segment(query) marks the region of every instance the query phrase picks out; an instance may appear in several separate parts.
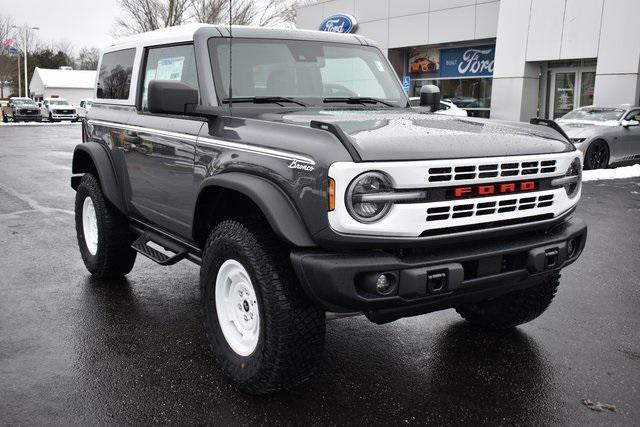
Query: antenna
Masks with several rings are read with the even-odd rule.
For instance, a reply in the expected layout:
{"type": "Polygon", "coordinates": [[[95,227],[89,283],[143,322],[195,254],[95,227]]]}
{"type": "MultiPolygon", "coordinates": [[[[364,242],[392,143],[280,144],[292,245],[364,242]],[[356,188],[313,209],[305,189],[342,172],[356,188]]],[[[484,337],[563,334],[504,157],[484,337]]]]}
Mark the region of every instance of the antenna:
{"type": "Polygon", "coordinates": [[[230,115],[232,115],[233,98],[232,83],[233,79],[232,78],[232,6],[233,0],[229,0],[229,105],[230,115]]]}

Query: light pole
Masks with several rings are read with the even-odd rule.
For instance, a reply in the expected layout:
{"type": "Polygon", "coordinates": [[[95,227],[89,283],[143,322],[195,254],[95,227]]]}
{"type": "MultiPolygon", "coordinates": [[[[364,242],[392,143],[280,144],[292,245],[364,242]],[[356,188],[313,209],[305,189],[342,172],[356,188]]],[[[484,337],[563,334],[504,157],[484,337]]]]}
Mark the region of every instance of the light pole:
{"type": "MultiPolygon", "coordinates": [[[[23,49],[24,63],[24,77],[25,93],[25,97],[29,97],[28,79],[27,72],[27,65],[28,45],[28,41],[27,39],[29,30],[39,30],[39,27],[29,27],[25,24],[24,29],[23,49]]],[[[11,27],[18,29],[21,27],[16,26],[11,27]]]]}

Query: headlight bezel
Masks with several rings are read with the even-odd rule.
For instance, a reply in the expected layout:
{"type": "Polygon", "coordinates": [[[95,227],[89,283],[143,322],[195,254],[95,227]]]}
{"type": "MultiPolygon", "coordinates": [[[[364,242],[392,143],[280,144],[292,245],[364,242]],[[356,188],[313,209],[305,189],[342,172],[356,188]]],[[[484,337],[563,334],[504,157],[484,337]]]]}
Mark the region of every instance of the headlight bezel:
{"type": "Polygon", "coordinates": [[[569,177],[577,176],[578,177],[576,182],[564,185],[564,188],[569,198],[572,199],[576,197],[580,190],[582,182],[582,163],[579,157],[577,157],[572,160],[566,172],[566,176],[569,177]]]}
{"type": "MultiPolygon", "coordinates": [[[[367,224],[376,222],[387,216],[393,205],[392,201],[382,201],[377,204],[383,204],[383,207],[374,215],[370,217],[363,216],[358,213],[353,199],[356,194],[354,194],[359,183],[364,180],[370,178],[374,178],[378,179],[385,184],[384,189],[385,191],[378,191],[378,193],[393,192],[393,184],[388,175],[380,171],[367,171],[356,176],[349,184],[345,193],[345,205],[351,217],[361,223],[367,224]]],[[[374,195],[375,192],[369,193],[374,195]]],[[[374,204],[376,202],[368,202],[374,204]]]]}

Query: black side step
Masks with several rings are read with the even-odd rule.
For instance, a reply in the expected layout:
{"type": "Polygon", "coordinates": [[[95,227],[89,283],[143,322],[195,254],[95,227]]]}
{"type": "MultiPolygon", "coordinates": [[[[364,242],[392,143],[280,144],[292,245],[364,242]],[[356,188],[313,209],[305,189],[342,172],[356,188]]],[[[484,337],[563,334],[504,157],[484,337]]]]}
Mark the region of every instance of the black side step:
{"type": "Polygon", "coordinates": [[[146,230],[132,245],[131,247],[136,251],[161,265],[172,265],[187,257],[188,253],[187,249],[173,241],[169,240],[158,234],[146,230]],[[173,255],[169,256],[148,245],[150,241],[164,248],[168,251],[173,253],[173,255]]]}

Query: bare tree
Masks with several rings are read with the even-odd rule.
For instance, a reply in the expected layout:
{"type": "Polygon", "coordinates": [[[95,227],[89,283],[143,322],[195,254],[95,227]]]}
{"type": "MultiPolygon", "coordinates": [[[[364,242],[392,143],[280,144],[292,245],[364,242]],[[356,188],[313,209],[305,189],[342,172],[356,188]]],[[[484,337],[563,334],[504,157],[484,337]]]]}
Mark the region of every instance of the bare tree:
{"type": "Polygon", "coordinates": [[[186,13],[190,0],[119,0],[124,15],[116,19],[116,27],[113,33],[117,36],[134,34],[182,24],[185,23],[186,13]]]}
{"type": "Polygon", "coordinates": [[[16,59],[9,56],[8,52],[4,45],[4,41],[11,35],[12,20],[9,16],[0,14],[0,98],[5,98],[5,88],[13,85],[13,79],[17,72],[17,64],[16,59]]]}
{"type": "Polygon", "coordinates": [[[67,40],[59,40],[52,44],[51,49],[54,52],[61,52],[67,59],[67,65],[76,68],[75,57],[74,50],[75,52],[75,47],[72,43],[67,40]]]}
{"type": "Polygon", "coordinates": [[[89,48],[85,47],[80,49],[76,62],[77,67],[82,70],[97,70],[98,63],[99,59],[99,50],[94,47],[89,48]]]}
{"type": "Polygon", "coordinates": [[[300,2],[293,0],[267,0],[258,18],[257,24],[260,26],[270,26],[289,25],[293,25],[296,17],[296,10],[295,8],[300,2]]]}
{"type": "Polygon", "coordinates": [[[313,0],[171,0],[119,0],[124,13],[116,22],[116,31],[113,35],[138,33],[190,22],[195,22],[224,25],[232,25],[292,26],[295,19],[297,5],[312,2],[313,0]]]}
{"type": "MultiPolygon", "coordinates": [[[[8,38],[11,33],[11,28],[13,24],[11,17],[7,15],[0,14],[0,43],[2,43],[8,38]]],[[[3,44],[0,48],[1,49],[5,48],[3,44]]]]}
{"type": "Polygon", "coordinates": [[[254,22],[257,15],[257,9],[254,1],[248,0],[234,0],[231,2],[228,0],[191,0],[190,5],[191,16],[192,20],[201,23],[229,25],[230,5],[232,5],[231,14],[231,25],[248,25],[254,22]]]}

